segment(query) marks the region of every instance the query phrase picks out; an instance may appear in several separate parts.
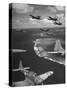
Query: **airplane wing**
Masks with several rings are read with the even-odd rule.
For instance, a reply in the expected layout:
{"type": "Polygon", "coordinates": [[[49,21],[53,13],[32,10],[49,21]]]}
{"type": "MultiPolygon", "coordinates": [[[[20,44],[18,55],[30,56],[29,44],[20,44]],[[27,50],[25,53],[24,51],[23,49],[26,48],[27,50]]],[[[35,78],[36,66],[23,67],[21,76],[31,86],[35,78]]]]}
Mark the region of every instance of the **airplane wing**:
{"type": "Polygon", "coordinates": [[[24,70],[30,69],[30,67],[25,67],[24,70]]]}
{"type": "Polygon", "coordinates": [[[50,54],[50,53],[54,54],[52,53],[60,53],[58,52],[46,52],[50,54]]]}
{"type": "Polygon", "coordinates": [[[16,53],[19,52],[26,52],[27,50],[16,49],[12,49],[12,52],[16,53]]]}
{"type": "Polygon", "coordinates": [[[65,51],[60,51],[62,52],[58,51],[56,52],[48,52],[50,55],[50,53],[53,54],[61,53],[62,57],[65,53],[65,51]]]}
{"type": "Polygon", "coordinates": [[[35,79],[36,84],[40,84],[41,83],[45,80],[52,75],[53,75],[53,71],[49,71],[45,73],[37,76],[36,81],[35,79]]]}
{"type": "Polygon", "coordinates": [[[28,69],[30,69],[30,67],[25,67],[27,68],[23,68],[19,69],[21,68],[15,69],[11,70],[13,71],[24,71],[28,69]]]}
{"type": "Polygon", "coordinates": [[[32,85],[33,87],[34,83],[35,82],[33,82],[28,78],[26,77],[24,81],[20,81],[14,82],[11,84],[14,86],[31,86],[32,85]]]}
{"type": "Polygon", "coordinates": [[[30,67],[26,67],[24,68],[22,64],[22,60],[20,60],[19,67],[19,68],[11,70],[14,71],[24,71],[28,69],[30,69],[30,67]]]}
{"type": "Polygon", "coordinates": [[[16,86],[28,86],[33,85],[37,85],[43,82],[43,80],[45,80],[54,73],[52,72],[54,71],[50,71],[44,74],[42,74],[38,76],[36,76],[35,81],[35,82],[30,79],[31,78],[26,77],[24,81],[13,82],[13,85],[16,86]]]}
{"type": "Polygon", "coordinates": [[[11,71],[20,71],[20,69],[14,69],[11,71]]]}

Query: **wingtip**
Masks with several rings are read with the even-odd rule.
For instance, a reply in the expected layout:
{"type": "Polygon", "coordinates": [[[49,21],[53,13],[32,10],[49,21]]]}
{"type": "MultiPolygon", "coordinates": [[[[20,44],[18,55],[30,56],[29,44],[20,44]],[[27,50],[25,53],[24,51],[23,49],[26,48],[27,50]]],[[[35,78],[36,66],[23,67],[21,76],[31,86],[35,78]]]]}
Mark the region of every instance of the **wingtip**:
{"type": "Polygon", "coordinates": [[[51,76],[53,74],[55,73],[52,71],[50,71],[51,76]]]}

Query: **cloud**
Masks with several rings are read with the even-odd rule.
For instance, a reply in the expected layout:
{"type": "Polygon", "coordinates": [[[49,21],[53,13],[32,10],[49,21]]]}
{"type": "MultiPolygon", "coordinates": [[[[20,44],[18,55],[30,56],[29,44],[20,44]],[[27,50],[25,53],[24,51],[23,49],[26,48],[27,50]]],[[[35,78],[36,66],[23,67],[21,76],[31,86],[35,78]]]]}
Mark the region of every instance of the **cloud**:
{"type": "Polygon", "coordinates": [[[65,7],[63,6],[48,6],[48,10],[51,12],[63,11],[65,10],[65,7]]]}
{"type": "Polygon", "coordinates": [[[35,8],[27,4],[15,3],[14,2],[12,6],[14,10],[15,9],[17,13],[25,13],[32,12],[34,9],[35,8]]]}
{"type": "Polygon", "coordinates": [[[56,15],[58,19],[58,22],[61,22],[64,26],[65,22],[65,18],[64,13],[60,13],[62,14],[58,14],[56,15]]]}
{"type": "Polygon", "coordinates": [[[65,7],[63,6],[55,6],[56,9],[60,11],[64,11],[65,9],[65,7]]]}
{"type": "Polygon", "coordinates": [[[48,10],[51,12],[56,12],[57,11],[55,7],[51,6],[48,6],[48,10]]]}
{"type": "Polygon", "coordinates": [[[64,19],[64,13],[60,13],[62,14],[56,14],[57,17],[63,19],[64,19]]]}
{"type": "Polygon", "coordinates": [[[52,21],[47,19],[48,18],[43,18],[41,21],[41,22],[46,23],[54,23],[52,21]]]}
{"type": "Polygon", "coordinates": [[[47,25],[45,26],[49,25],[53,25],[53,21],[48,20],[47,18],[43,18],[42,20],[38,20],[30,18],[29,19],[32,24],[39,25],[47,25]]]}
{"type": "Polygon", "coordinates": [[[33,24],[39,24],[38,21],[38,20],[30,18],[29,17],[29,21],[33,24]]]}

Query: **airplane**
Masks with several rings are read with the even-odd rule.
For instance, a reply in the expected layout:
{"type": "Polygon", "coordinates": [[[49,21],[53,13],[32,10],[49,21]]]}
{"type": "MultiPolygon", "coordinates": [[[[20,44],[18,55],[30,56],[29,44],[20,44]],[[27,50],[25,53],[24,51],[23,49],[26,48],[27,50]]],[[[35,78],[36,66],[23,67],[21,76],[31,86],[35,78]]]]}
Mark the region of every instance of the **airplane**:
{"type": "Polygon", "coordinates": [[[41,31],[48,32],[50,29],[43,30],[45,29],[40,28],[41,31]]]}
{"type": "Polygon", "coordinates": [[[25,80],[23,81],[13,82],[13,86],[23,86],[36,85],[43,84],[44,79],[45,80],[52,75],[53,75],[54,72],[53,71],[49,71],[43,74],[39,75],[37,75],[37,73],[27,70],[28,69],[30,69],[30,67],[23,68],[22,63],[22,61],[20,61],[19,68],[18,69],[14,69],[11,71],[22,71],[20,72],[24,73],[25,77],[25,80]]]}
{"type": "Polygon", "coordinates": [[[28,50],[16,49],[12,49],[12,52],[15,53],[22,52],[26,52],[28,50]]]}
{"type": "Polygon", "coordinates": [[[64,61],[65,51],[62,47],[60,40],[56,40],[55,46],[54,47],[54,51],[50,52],[52,51],[47,51],[43,50],[43,48],[38,49],[40,48],[38,47],[37,46],[37,41],[36,43],[34,42],[35,43],[34,48],[34,50],[37,56],[42,57],[47,60],[49,60],[55,62],[59,64],[61,64],[65,65],[65,59],[64,61]],[[55,58],[51,57],[54,55],[61,55],[59,57],[55,58]],[[41,51],[39,50],[41,49],[41,51]]]}
{"type": "Polygon", "coordinates": [[[52,35],[53,37],[53,34],[48,32],[51,30],[49,29],[41,29],[43,28],[40,29],[41,31],[46,33],[46,35],[52,35]]]}
{"type": "Polygon", "coordinates": [[[54,17],[56,18],[54,18],[50,16],[49,16],[48,20],[50,20],[54,21],[54,24],[58,25],[62,25],[62,23],[61,22],[57,22],[58,20],[58,18],[54,17]]]}
{"type": "Polygon", "coordinates": [[[48,20],[57,21],[58,20],[55,16],[54,18],[50,16],[48,16],[48,20]]]}
{"type": "Polygon", "coordinates": [[[60,22],[54,22],[54,24],[61,25],[63,24],[60,22]]]}
{"type": "Polygon", "coordinates": [[[41,20],[41,16],[36,16],[30,15],[29,16],[33,18],[31,19],[34,19],[41,20]]]}

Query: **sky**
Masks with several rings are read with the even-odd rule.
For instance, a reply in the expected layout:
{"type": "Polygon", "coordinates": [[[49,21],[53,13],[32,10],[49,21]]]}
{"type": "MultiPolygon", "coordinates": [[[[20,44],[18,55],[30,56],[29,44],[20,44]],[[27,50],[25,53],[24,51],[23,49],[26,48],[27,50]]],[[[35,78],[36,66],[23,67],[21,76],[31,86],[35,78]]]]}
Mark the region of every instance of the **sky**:
{"type": "Polygon", "coordinates": [[[52,6],[48,5],[44,5],[30,4],[15,3],[13,3],[12,6],[12,28],[15,29],[30,28],[45,28],[52,27],[50,28],[55,27],[64,27],[65,23],[65,7],[63,6],[56,6],[50,5],[52,6]],[[48,18],[49,16],[54,17],[58,17],[58,20],[63,24],[61,25],[56,25],[55,26],[54,21],[48,20],[48,18]],[[29,15],[32,14],[34,16],[41,16],[41,20],[32,19],[29,15]]]}

